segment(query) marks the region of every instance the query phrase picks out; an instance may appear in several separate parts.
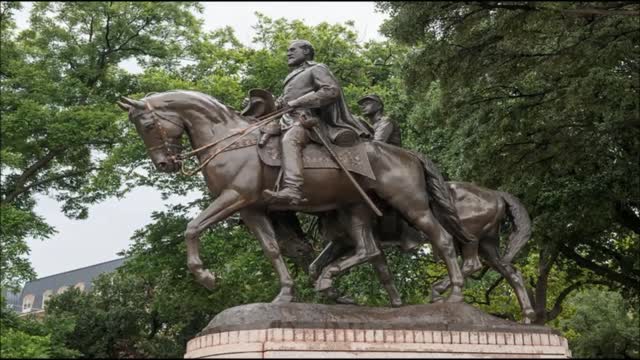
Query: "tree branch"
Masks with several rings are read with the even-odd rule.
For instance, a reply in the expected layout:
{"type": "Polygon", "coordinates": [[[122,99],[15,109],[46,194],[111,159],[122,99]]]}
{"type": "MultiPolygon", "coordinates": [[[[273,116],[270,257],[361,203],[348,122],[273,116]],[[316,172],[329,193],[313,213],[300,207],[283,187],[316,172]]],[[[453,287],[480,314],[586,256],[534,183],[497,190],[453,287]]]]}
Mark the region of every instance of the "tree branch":
{"type": "Polygon", "coordinates": [[[133,35],[126,40],[120,45],[116,48],[111,51],[112,53],[117,51],[133,49],[138,49],[136,48],[132,48],[124,49],[124,45],[125,46],[133,39],[139,36],[140,32],[150,24],[152,19],[151,17],[146,17],[142,26],[137,29],[134,35],[133,35]]]}
{"type": "Polygon", "coordinates": [[[562,303],[570,293],[576,290],[585,285],[591,284],[596,285],[596,284],[603,285],[611,285],[611,283],[606,281],[594,280],[588,281],[579,281],[574,283],[562,290],[562,291],[557,297],[553,307],[550,311],[547,312],[546,319],[547,322],[552,320],[556,318],[560,314],[562,310],[562,303]]]}
{"type": "Polygon", "coordinates": [[[581,16],[588,17],[597,15],[604,16],[636,16],[640,15],[640,11],[635,10],[615,10],[597,9],[593,8],[591,9],[574,9],[560,10],[561,13],[571,15],[581,16]]]}
{"type": "Polygon", "coordinates": [[[3,201],[5,203],[9,203],[13,201],[19,195],[24,192],[25,185],[30,178],[43,168],[60,153],[63,151],[59,150],[51,150],[50,152],[30,166],[19,176],[17,180],[13,191],[8,195],[7,195],[3,201]]]}
{"type": "MultiPolygon", "coordinates": [[[[546,11],[557,12],[568,15],[581,16],[586,16],[586,17],[599,15],[600,16],[636,16],[640,15],[640,11],[636,10],[609,10],[611,9],[606,7],[600,8],[566,9],[555,9],[542,6],[538,7],[525,4],[508,4],[497,2],[473,2],[474,5],[477,5],[485,9],[499,9],[514,10],[537,11],[546,11]]],[[[613,8],[625,6],[630,4],[616,4],[613,8]]]]}
{"type": "Polygon", "coordinates": [[[637,212],[634,208],[635,207],[636,209],[640,208],[640,203],[628,200],[618,200],[615,204],[616,215],[618,222],[623,226],[629,229],[637,234],[640,234],[640,217],[638,217],[637,212]]]}
{"type": "Polygon", "coordinates": [[[85,170],[71,171],[67,172],[38,181],[30,184],[24,187],[20,194],[26,192],[35,187],[43,185],[50,183],[69,177],[87,174],[95,170],[101,169],[97,167],[92,167],[85,170]]]}
{"type": "Polygon", "coordinates": [[[580,266],[588,269],[599,275],[625,286],[632,287],[636,287],[640,279],[639,279],[622,274],[616,272],[603,266],[599,265],[594,262],[583,257],[578,254],[572,249],[563,244],[560,247],[562,253],[568,258],[576,262],[580,266]]]}
{"type": "Polygon", "coordinates": [[[504,279],[505,278],[501,276],[485,291],[485,301],[487,305],[490,305],[490,295],[498,286],[504,279]]]}

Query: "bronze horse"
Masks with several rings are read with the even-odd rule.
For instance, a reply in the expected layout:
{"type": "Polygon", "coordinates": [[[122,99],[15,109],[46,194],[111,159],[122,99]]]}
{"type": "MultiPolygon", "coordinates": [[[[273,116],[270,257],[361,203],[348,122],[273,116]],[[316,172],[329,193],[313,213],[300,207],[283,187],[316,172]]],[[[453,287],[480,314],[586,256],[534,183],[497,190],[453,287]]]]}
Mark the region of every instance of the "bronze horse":
{"type": "MultiPolygon", "coordinates": [[[[273,206],[266,203],[262,196],[264,189],[273,189],[277,180],[278,168],[267,166],[261,162],[255,145],[219,153],[214,159],[208,160],[220,147],[216,145],[197,154],[206,183],[215,200],[199,215],[189,222],[185,234],[188,267],[202,285],[210,289],[215,286],[215,275],[204,268],[199,255],[199,237],[204,230],[238,211],[244,223],[257,238],[279,277],[280,291],[274,302],[289,302],[293,300],[293,280],[281,255],[273,225],[268,215],[270,211],[290,210],[312,213],[336,209],[349,217],[351,223],[361,225],[348,230],[358,245],[355,256],[341,261],[342,269],[367,261],[375,260],[383,271],[386,267],[381,251],[372,242],[371,228],[366,226],[370,218],[370,209],[363,203],[359,193],[340,169],[304,169],[305,184],[303,192],[308,201],[303,204],[273,206]]],[[[464,280],[458,263],[451,233],[464,242],[478,241],[462,227],[441,175],[427,159],[417,157],[408,151],[382,143],[364,142],[376,181],[358,176],[358,181],[362,188],[383,200],[399,211],[411,224],[425,233],[446,263],[452,285],[447,301],[458,302],[463,301],[462,290],[464,280]]],[[[118,104],[128,115],[143,140],[149,155],[157,169],[164,172],[177,172],[180,166],[177,160],[182,135],[186,133],[194,149],[225,139],[238,129],[250,127],[250,121],[210,96],[195,91],[170,91],[150,95],[138,101],[122,97],[118,104]]],[[[331,288],[332,272],[324,272],[316,283],[316,290],[331,288]]]]}
{"type": "MultiPolygon", "coordinates": [[[[479,253],[489,266],[502,275],[514,290],[523,314],[523,321],[528,323],[536,317],[521,274],[512,264],[514,258],[531,237],[531,223],[528,213],[520,201],[514,196],[508,193],[489,189],[465,182],[447,182],[448,189],[452,195],[458,215],[464,227],[479,239],[479,253]],[[503,256],[500,256],[500,232],[501,224],[510,220],[511,227],[507,245],[503,256]]],[[[310,275],[313,278],[319,274],[319,270],[328,267],[331,262],[351,250],[348,246],[348,235],[336,218],[328,214],[323,225],[327,230],[322,232],[328,244],[320,255],[311,265],[310,275]]],[[[383,223],[378,222],[374,231],[378,237],[381,247],[396,246],[400,244],[396,238],[387,238],[384,234],[383,223]]],[[[445,278],[432,285],[432,302],[442,301],[442,294],[450,285],[449,279],[445,278]]],[[[399,296],[392,277],[384,277],[382,273],[378,275],[393,302],[399,296]]],[[[463,276],[467,277],[483,268],[482,264],[476,264],[480,266],[463,269],[463,276]]],[[[340,297],[335,289],[326,291],[339,301],[352,302],[348,297],[340,297]]],[[[467,246],[456,239],[456,244],[464,259],[469,256],[465,248],[467,246]]],[[[414,237],[415,240],[425,241],[424,237],[414,237]]]]}

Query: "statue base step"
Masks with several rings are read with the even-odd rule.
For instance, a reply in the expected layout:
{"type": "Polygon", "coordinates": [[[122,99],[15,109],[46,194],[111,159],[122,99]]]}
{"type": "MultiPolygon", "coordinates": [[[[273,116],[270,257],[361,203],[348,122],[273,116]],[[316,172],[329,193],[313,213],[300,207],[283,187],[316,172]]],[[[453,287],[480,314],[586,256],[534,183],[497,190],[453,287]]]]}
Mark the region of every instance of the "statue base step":
{"type": "Polygon", "coordinates": [[[467,304],[446,304],[412,305],[399,308],[385,308],[348,305],[331,305],[298,303],[282,304],[257,303],[230,308],[218,314],[200,334],[188,342],[185,358],[423,358],[470,358],[474,357],[495,358],[569,358],[571,354],[566,339],[554,330],[543,326],[519,324],[491,316],[467,304]]]}

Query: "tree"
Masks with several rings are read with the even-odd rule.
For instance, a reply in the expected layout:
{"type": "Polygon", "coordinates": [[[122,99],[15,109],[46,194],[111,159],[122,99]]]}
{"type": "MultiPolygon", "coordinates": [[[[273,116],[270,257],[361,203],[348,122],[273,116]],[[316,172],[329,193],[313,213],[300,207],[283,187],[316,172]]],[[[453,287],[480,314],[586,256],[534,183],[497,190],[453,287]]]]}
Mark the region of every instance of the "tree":
{"type": "Polygon", "coordinates": [[[61,209],[69,218],[87,218],[87,206],[110,196],[119,194],[128,174],[115,171],[114,159],[107,156],[113,147],[124,140],[121,111],[113,104],[119,95],[129,93],[135,78],[117,67],[120,61],[134,57],[144,64],[171,66],[188,44],[189,38],[198,34],[200,24],[190,10],[200,10],[201,6],[191,2],[182,3],[76,2],[39,2],[33,4],[30,27],[16,35],[13,12],[20,7],[19,3],[2,2],[2,54],[0,67],[1,153],[2,184],[0,188],[2,216],[2,247],[7,250],[2,259],[2,286],[13,285],[34,275],[25,256],[28,252],[25,237],[46,238],[55,231],[33,211],[35,194],[46,194],[54,197],[63,204],[61,209]]]}
{"type": "Polygon", "coordinates": [[[409,91],[416,103],[409,118],[413,131],[408,135],[413,146],[434,157],[449,176],[504,190],[521,197],[534,221],[534,244],[531,248],[537,253],[537,271],[529,277],[535,288],[534,298],[539,323],[547,322],[559,315],[563,300],[573,291],[591,283],[605,283],[638,300],[640,233],[639,170],[637,163],[640,157],[639,76],[640,29],[637,22],[638,5],[631,2],[595,3],[473,2],[437,2],[433,3],[379,2],[378,7],[392,16],[383,26],[384,34],[413,47],[405,71],[409,91]],[[551,308],[547,307],[549,283],[558,272],[567,274],[556,279],[564,284],[551,308]]]}
{"type": "Polygon", "coordinates": [[[0,358],[74,358],[81,354],[78,351],[65,347],[64,342],[74,327],[73,321],[68,318],[53,318],[47,319],[44,323],[30,316],[24,317],[18,317],[18,314],[7,306],[3,297],[0,304],[0,342],[2,345],[0,348],[0,358]]]}
{"type": "Polygon", "coordinates": [[[594,288],[577,292],[569,301],[576,307],[574,313],[561,323],[561,327],[566,330],[573,356],[578,357],[619,358],[638,358],[640,354],[640,336],[638,332],[638,308],[623,299],[620,293],[594,288]]]}

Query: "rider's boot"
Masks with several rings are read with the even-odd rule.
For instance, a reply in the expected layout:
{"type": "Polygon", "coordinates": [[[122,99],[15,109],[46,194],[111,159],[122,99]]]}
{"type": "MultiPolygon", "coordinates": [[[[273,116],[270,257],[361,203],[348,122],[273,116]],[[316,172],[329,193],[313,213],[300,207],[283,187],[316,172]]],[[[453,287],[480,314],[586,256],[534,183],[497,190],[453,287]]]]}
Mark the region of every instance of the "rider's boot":
{"type": "Polygon", "coordinates": [[[296,125],[287,130],[282,140],[282,153],[283,181],[284,185],[283,189],[277,192],[269,190],[264,190],[263,194],[269,202],[275,202],[293,205],[297,205],[305,201],[301,190],[303,183],[303,178],[302,173],[303,169],[302,150],[308,141],[304,127],[296,125]]]}
{"type": "Polygon", "coordinates": [[[261,135],[258,144],[259,147],[263,147],[268,141],[271,136],[272,135],[268,133],[264,133],[262,134],[261,135]]]}

